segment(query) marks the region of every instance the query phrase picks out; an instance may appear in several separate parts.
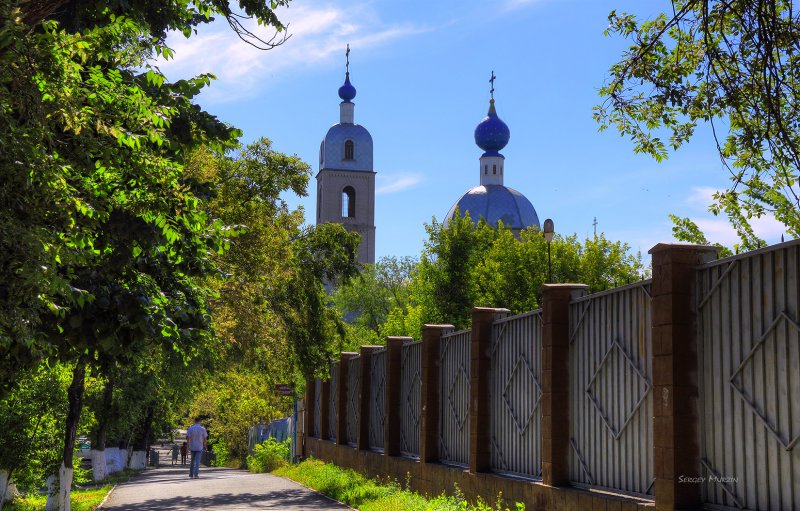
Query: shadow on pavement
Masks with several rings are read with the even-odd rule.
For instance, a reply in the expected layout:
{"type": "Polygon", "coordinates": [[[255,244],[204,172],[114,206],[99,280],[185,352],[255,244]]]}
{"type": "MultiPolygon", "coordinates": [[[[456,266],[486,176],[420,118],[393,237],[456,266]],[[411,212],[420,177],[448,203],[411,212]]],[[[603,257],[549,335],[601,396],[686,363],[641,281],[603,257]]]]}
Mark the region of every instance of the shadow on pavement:
{"type": "Polygon", "coordinates": [[[291,489],[289,490],[272,491],[261,494],[254,494],[250,493],[234,494],[226,493],[197,497],[185,496],[163,499],[152,499],[129,505],[115,506],[109,509],[116,511],[153,511],[160,510],[164,511],[192,509],[212,509],[220,507],[231,507],[263,509],[300,507],[304,509],[331,509],[332,502],[324,497],[299,489],[291,489]]]}

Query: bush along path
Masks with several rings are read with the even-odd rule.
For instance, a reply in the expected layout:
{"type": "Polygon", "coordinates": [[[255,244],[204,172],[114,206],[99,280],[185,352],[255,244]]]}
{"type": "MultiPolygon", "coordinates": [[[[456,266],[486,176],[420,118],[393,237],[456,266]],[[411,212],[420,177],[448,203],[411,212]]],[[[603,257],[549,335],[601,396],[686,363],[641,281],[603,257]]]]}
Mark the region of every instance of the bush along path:
{"type": "Polygon", "coordinates": [[[456,486],[453,495],[441,495],[431,498],[425,497],[406,488],[397,481],[371,480],[350,469],[346,469],[314,459],[310,459],[295,465],[283,464],[275,469],[272,473],[298,482],[327,496],[361,511],[472,511],[524,511],[524,504],[518,502],[511,504],[504,502],[501,494],[493,498],[494,502],[490,503],[479,498],[475,503],[467,502],[456,486]]]}
{"type": "MultiPolygon", "coordinates": [[[[116,485],[127,481],[133,476],[139,472],[129,469],[110,475],[98,484],[91,483],[92,477],[92,470],[76,469],[73,487],[70,497],[71,511],[93,511],[97,509],[116,485]],[[92,486],[81,486],[88,483],[92,486]]],[[[2,511],[41,511],[46,509],[47,494],[30,494],[16,497],[11,503],[2,507],[2,511]]]]}

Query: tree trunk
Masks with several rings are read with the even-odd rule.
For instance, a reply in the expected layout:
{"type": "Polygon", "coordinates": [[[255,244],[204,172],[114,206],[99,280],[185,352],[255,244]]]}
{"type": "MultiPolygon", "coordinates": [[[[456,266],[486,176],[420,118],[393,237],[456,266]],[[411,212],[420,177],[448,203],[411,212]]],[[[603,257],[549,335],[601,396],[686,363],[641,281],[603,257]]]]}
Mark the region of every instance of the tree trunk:
{"type": "Polygon", "coordinates": [[[7,489],[10,482],[10,475],[8,470],[0,469],[0,509],[2,509],[4,505],[7,489]]]}
{"type": "Polygon", "coordinates": [[[73,475],[73,461],[77,429],[82,409],[85,382],[86,364],[85,360],[81,358],[77,363],[73,371],[73,378],[67,392],[68,402],[68,407],[62,457],[63,462],[59,470],[57,483],[49,484],[47,510],[56,509],[60,511],[70,511],[70,492],[73,475]]]}
{"type": "Polygon", "coordinates": [[[108,427],[110,420],[109,416],[112,402],[114,383],[113,378],[109,378],[104,389],[102,405],[98,418],[98,425],[95,434],[94,441],[91,448],[91,455],[94,481],[97,482],[106,478],[109,472],[107,465],[105,448],[106,446],[108,427]]]}

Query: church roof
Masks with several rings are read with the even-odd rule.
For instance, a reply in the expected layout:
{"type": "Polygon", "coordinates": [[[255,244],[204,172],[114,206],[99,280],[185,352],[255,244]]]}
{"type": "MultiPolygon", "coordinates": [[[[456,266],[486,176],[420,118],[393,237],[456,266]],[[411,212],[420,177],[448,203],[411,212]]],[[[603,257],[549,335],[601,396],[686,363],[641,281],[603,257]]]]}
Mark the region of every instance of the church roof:
{"type": "Polygon", "coordinates": [[[451,207],[445,218],[445,227],[454,215],[457,207],[463,216],[468,210],[471,218],[476,225],[480,218],[484,218],[490,225],[496,226],[500,220],[505,227],[518,230],[535,225],[540,226],[538,216],[535,209],[529,200],[522,194],[512,188],[501,185],[479,185],[469,190],[451,207]]]}

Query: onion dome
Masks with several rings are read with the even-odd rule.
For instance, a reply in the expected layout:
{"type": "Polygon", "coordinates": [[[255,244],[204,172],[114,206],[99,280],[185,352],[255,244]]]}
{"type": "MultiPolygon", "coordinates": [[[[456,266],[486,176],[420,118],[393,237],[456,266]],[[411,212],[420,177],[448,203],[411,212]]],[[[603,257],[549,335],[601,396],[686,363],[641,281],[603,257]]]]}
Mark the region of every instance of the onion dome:
{"type": "Polygon", "coordinates": [[[494,99],[491,99],[487,116],[479,123],[475,130],[474,135],[475,143],[486,152],[486,156],[499,154],[497,152],[505,147],[509,141],[510,137],[510,131],[508,127],[497,115],[494,104],[494,99]]]}
{"type": "Polygon", "coordinates": [[[533,226],[539,226],[539,219],[536,211],[528,199],[522,194],[516,190],[502,185],[482,185],[473,188],[466,192],[451,208],[446,215],[444,223],[446,227],[454,216],[457,208],[462,216],[468,211],[473,222],[477,225],[478,221],[482,218],[491,226],[496,226],[501,221],[505,227],[517,231],[533,226]]]}
{"type": "Polygon", "coordinates": [[[354,86],[350,83],[349,76],[349,72],[347,72],[344,84],[338,89],[338,94],[341,99],[346,102],[352,101],[356,96],[356,90],[354,86]]]}

